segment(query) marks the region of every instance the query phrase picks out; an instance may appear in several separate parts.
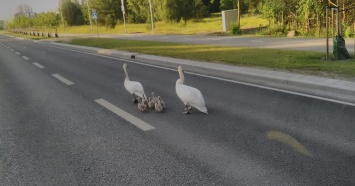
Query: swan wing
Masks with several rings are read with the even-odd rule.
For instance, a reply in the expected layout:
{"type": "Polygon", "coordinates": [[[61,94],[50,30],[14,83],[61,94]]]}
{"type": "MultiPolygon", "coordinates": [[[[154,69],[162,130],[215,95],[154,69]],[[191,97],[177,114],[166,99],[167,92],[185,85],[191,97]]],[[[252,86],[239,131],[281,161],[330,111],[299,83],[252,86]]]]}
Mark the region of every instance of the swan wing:
{"type": "Polygon", "coordinates": [[[176,84],[176,91],[178,96],[184,103],[196,108],[201,111],[203,112],[207,112],[207,110],[205,107],[205,102],[201,92],[197,89],[193,87],[181,84],[176,84]]]}
{"type": "Polygon", "coordinates": [[[134,94],[140,97],[143,97],[144,93],[144,90],[142,84],[140,82],[125,80],[124,85],[128,92],[131,92],[129,93],[134,94]]]}

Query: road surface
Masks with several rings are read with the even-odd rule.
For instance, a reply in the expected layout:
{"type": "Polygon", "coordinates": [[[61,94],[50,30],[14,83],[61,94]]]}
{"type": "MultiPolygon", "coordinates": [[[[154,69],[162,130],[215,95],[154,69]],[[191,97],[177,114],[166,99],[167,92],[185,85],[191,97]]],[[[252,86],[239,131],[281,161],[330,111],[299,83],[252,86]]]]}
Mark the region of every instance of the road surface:
{"type": "Polygon", "coordinates": [[[355,185],[355,107],[348,105],[229,82],[213,77],[206,77],[185,71],[186,84],[198,88],[204,95],[209,115],[193,110],[191,115],[182,115],[184,106],[175,94],[175,83],[178,78],[177,69],[167,69],[115,58],[83,53],[28,40],[20,40],[0,34],[0,185],[263,185],[322,185],[355,185]],[[123,83],[125,76],[122,69],[124,62],[131,66],[128,70],[131,80],[140,81],[143,85],[147,94],[154,92],[163,98],[167,106],[164,113],[157,113],[151,110],[146,113],[141,113],[135,104],[131,104],[131,96],[124,88],[123,83]]]}

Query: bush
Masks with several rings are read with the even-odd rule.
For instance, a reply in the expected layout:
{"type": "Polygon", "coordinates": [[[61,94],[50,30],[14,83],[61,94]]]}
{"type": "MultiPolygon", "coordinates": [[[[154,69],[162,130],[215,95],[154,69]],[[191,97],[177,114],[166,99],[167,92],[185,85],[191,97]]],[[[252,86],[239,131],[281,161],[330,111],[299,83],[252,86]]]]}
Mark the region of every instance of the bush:
{"type": "Polygon", "coordinates": [[[105,26],[108,28],[114,29],[117,23],[112,15],[110,15],[110,14],[106,16],[105,21],[105,26]]]}
{"type": "Polygon", "coordinates": [[[257,32],[261,35],[265,35],[280,36],[286,36],[286,32],[287,32],[285,28],[277,25],[273,26],[269,26],[268,28],[263,29],[259,32],[257,32]]]}
{"type": "Polygon", "coordinates": [[[344,37],[348,38],[349,37],[351,36],[352,32],[351,27],[350,26],[346,26],[346,28],[344,32],[344,37]]]}
{"type": "Polygon", "coordinates": [[[240,25],[238,23],[234,22],[230,24],[229,32],[233,35],[237,35],[241,34],[241,32],[240,25]]]}

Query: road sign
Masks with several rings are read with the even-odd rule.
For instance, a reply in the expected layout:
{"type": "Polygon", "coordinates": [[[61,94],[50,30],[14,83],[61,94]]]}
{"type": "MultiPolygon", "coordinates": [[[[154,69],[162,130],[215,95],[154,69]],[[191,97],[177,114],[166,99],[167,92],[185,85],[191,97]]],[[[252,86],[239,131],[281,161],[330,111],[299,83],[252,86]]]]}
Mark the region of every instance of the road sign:
{"type": "Polygon", "coordinates": [[[92,9],[92,13],[96,13],[96,9],[92,9]]]}
{"type": "Polygon", "coordinates": [[[94,13],[92,13],[92,19],[96,20],[97,18],[98,20],[98,16],[96,12],[94,13]]]}

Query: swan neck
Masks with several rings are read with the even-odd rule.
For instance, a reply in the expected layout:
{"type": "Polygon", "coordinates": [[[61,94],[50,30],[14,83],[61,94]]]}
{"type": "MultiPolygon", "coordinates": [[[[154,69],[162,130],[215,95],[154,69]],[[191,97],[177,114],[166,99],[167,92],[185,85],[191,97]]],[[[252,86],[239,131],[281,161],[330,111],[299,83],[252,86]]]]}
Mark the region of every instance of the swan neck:
{"type": "Polygon", "coordinates": [[[184,75],[181,68],[179,68],[179,71],[180,81],[182,85],[184,82],[184,75]]]}
{"type": "Polygon", "coordinates": [[[127,69],[128,68],[124,67],[124,71],[126,76],[126,79],[129,80],[128,71],[127,73],[127,69]]]}

